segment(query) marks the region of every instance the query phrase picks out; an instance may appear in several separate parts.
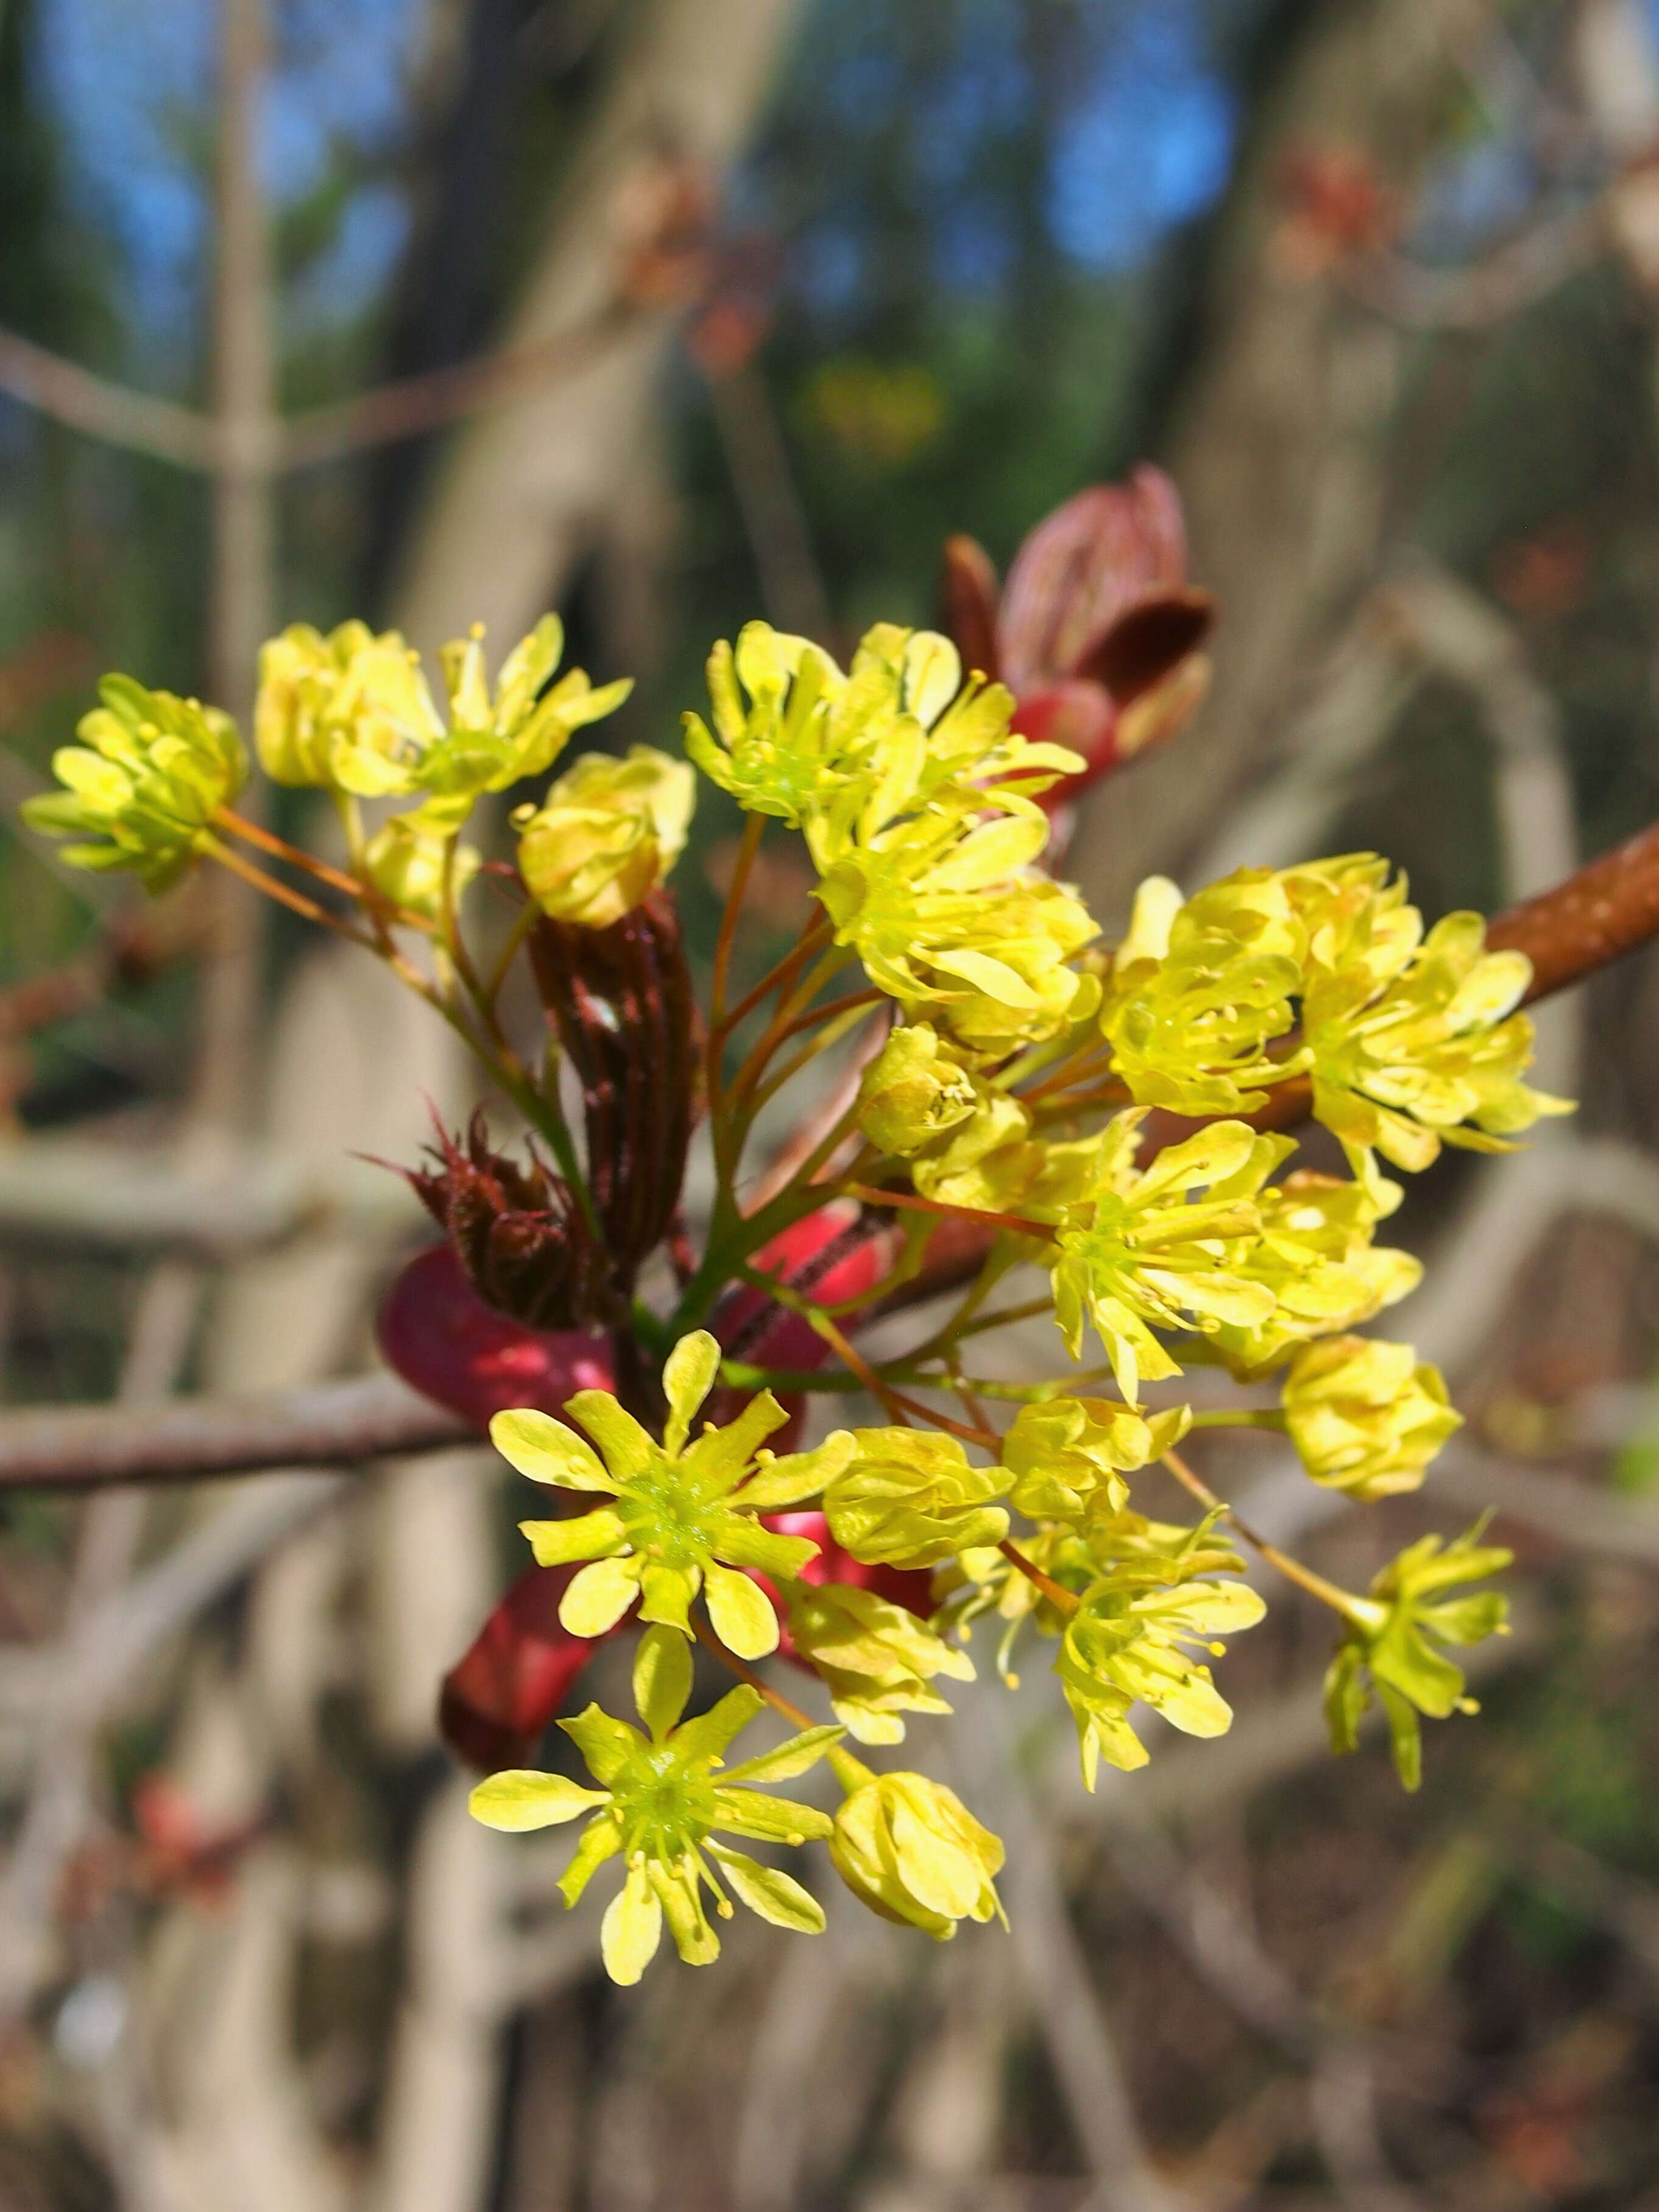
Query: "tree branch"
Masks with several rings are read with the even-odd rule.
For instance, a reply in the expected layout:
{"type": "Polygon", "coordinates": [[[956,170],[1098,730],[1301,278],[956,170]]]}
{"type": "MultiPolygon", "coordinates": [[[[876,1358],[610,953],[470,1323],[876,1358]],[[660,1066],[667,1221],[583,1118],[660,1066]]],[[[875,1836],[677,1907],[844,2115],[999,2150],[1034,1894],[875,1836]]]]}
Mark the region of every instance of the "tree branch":
{"type": "Polygon", "coordinates": [[[1524,901],[1494,919],[1486,934],[1490,946],[1522,951],[1532,961],[1534,975],[1528,1001],[1547,997],[1641,946],[1659,930],[1659,823],[1577,870],[1553,889],[1524,901]]]}
{"type": "Polygon", "coordinates": [[[212,421],[202,414],[165,399],[135,392],[58,356],[14,333],[0,331],[0,390],[64,424],[108,442],[201,471],[213,467],[216,444],[212,421]]]}
{"type": "Polygon", "coordinates": [[[536,395],[549,381],[591,364],[609,344],[631,329],[646,312],[617,295],[581,322],[536,342],[400,379],[348,400],[316,407],[288,418],[276,437],[280,466],[293,471],[418,435],[536,395]]]}
{"type": "Polygon", "coordinates": [[[476,1431],[392,1375],[381,1373],[250,1396],[198,1399],[143,1409],[115,1405],[54,1406],[0,1413],[0,1491],[27,1487],[82,1492],[117,1483],[175,1480],[292,1468],[345,1465],[476,1440],[476,1431]]]}

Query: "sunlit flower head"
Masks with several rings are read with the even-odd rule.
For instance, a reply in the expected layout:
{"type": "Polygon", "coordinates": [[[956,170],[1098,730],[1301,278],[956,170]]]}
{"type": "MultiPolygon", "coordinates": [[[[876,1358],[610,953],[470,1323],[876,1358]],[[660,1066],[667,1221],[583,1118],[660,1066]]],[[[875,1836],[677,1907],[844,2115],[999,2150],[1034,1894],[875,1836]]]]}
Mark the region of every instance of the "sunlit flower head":
{"type": "Polygon", "coordinates": [[[589,927],[606,927],[640,904],[666,876],[684,848],[695,799],[695,778],[690,767],[647,746],[634,746],[623,760],[597,753],[582,757],[551,786],[541,805],[516,815],[520,873],[538,904],[553,918],[589,927]]]}
{"type": "Polygon", "coordinates": [[[714,1633],[739,1657],[755,1660],[776,1648],[780,1629],[771,1602],[745,1569],[787,1583],[817,1552],[811,1540],[772,1533],[757,1517],[813,1498],[853,1455],[853,1438],[839,1431],[814,1450],[777,1459],[761,1447],[788,1417],[769,1392],[761,1392],[726,1428],[708,1427],[689,1442],[691,1420],[713,1384],[721,1356],[714,1338],[701,1330],[681,1340],[669,1357],[662,1377],[670,1414],[659,1443],[607,1391],[580,1391],[564,1407],[593,1444],[551,1416],[530,1410],[499,1413],[491,1423],[492,1441],[518,1472],[561,1488],[605,1494],[609,1503],[575,1517],[521,1523],[539,1565],[589,1562],[572,1581],[561,1606],[560,1620],[575,1635],[603,1635],[638,1599],[641,1619],[691,1634],[690,1607],[701,1592],[714,1633]]]}
{"type": "Polygon", "coordinates": [[[759,1692],[739,1685],[706,1713],[683,1720],[694,1678],[684,1639],[658,1627],[641,1637],[634,1669],[635,1695],[646,1734],[593,1705],[557,1725],[574,1741],[599,1787],[585,1788],[565,1777],[525,1769],[495,1773],[471,1792],[471,1810],[485,1826],[519,1833],[592,1815],[559,1887],[568,1905],[574,1906],[597,1869],[619,1854],[626,1863],[623,1884],[603,1916],[600,1945],[606,1972],[619,1984],[635,1984],[657,1951],[665,1923],[682,1959],[692,1966],[712,1963],[720,1948],[705,1912],[703,1893],[712,1894],[720,1917],[732,1913],[723,1881],[747,1907],[774,1924],[806,1934],[822,1932],[823,1908],[794,1879],[713,1838],[720,1832],[794,1847],[831,1833],[828,1815],[753,1786],[806,1772],[843,1734],[838,1727],[815,1728],[723,1772],[725,1752],[763,1707],[759,1692]]]}

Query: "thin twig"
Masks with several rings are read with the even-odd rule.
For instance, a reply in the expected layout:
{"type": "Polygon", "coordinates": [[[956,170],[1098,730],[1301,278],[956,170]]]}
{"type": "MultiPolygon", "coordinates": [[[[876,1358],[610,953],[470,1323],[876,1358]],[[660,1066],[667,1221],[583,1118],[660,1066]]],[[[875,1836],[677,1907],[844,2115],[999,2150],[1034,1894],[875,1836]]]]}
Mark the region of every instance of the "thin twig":
{"type": "Polygon", "coordinates": [[[1162,1463],[1208,1512],[1218,1514],[1260,1556],[1289,1580],[1346,1619],[1353,1619],[1361,1601],[1289,1554],[1259,1533],[1202,1480],[1178,1452],[1172,1449],[1162,1455],[1162,1463]]]}
{"type": "Polygon", "coordinates": [[[112,445],[211,476],[224,471],[228,460],[269,477],[351,456],[541,395],[552,380],[587,367],[639,320],[644,310],[614,297],[581,323],[535,343],[404,378],[347,399],[234,429],[211,416],[106,379],[13,332],[0,331],[0,391],[67,426],[112,445]]]}
{"type": "Polygon", "coordinates": [[[0,390],[60,422],[106,441],[202,471],[213,467],[217,446],[211,421],[205,416],[167,400],[138,392],[83,368],[13,332],[0,331],[0,390]]]}
{"type": "Polygon", "coordinates": [[[1079,1602],[1075,1594],[1058,1583],[1037,1567],[1011,1540],[1004,1539],[997,1547],[1000,1553],[1059,1612],[1069,1616],[1079,1611],[1079,1602]]]}
{"type": "Polygon", "coordinates": [[[825,585],[770,392],[760,371],[750,364],[708,380],[714,421],[750,544],[766,612],[780,629],[830,644],[833,638],[833,625],[825,585]]]}
{"type": "MultiPolygon", "coordinates": [[[[91,1808],[97,1700],[90,1699],[40,1716],[31,1788],[0,1885],[0,2018],[12,2018],[28,2002],[46,1961],[52,1924],[52,1905],[62,1869],[80,1838],[91,1808]]],[[[182,1262],[160,1262],[146,1284],[126,1358],[118,1404],[123,1411],[166,1397],[182,1366],[195,1325],[201,1288],[200,1273],[182,1262]]],[[[84,1516],[64,1614],[65,1641],[91,1665],[96,1656],[82,1650],[101,1608],[125,1581],[143,1534],[148,1502],[143,1492],[123,1491],[96,1498],[84,1516]]],[[[64,1669],[72,1681],[82,1672],[79,1661],[64,1669]]]]}
{"type": "Polygon", "coordinates": [[[1003,1230],[1041,1242],[1053,1243],[1055,1236],[1054,1226],[1014,1215],[953,1205],[902,1190],[886,1190],[850,1182],[843,1187],[847,1194],[872,1206],[887,1206],[919,1212],[993,1230],[1003,1230]]]}
{"type": "Polygon", "coordinates": [[[988,1685],[975,1692],[972,1721],[953,1732],[953,1748],[974,1797],[994,1812],[1010,1853],[1002,1880],[1007,1896],[1010,1924],[1032,2008],[1096,2186],[1086,2203],[1113,2212],[1168,2212],[1173,2200],[1154,2170],[1141,2137],[1117,2049],[1068,1909],[1048,1826],[1033,1803],[1009,1729],[1007,1711],[996,1687],[988,1685]]]}
{"type": "Polygon", "coordinates": [[[298,470],[426,434],[544,393],[550,381],[589,366],[640,320],[644,310],[615,295],[584,320],[532,344],[406,377],[349,399],[301,411],[280,426],[275,456],[283,470],[298,470]]]}
{"type": "Polygon", "coordinates": [[[185,1480],[293,1467],[335,1466],[447,1446],[477,1437],[475,1429],[388,1373],[307,1385],[255,1396],[182,1400],[143,1411],[112,1405],[60,1406],[0,1413],[0,1490],[22,1487],[88,1491],[114,1483],[185,1480]]]}
{"type": "Polygon", "coordinates": [[[807,1712],[767,1683],[751,1667],[731,1652],[701,1617],[693,1616],[692,1626],[695,1637],[716,1660],[765,1699],[780,1715],[799,1729],[806,1730],[817,1725],[807,1712]]]}

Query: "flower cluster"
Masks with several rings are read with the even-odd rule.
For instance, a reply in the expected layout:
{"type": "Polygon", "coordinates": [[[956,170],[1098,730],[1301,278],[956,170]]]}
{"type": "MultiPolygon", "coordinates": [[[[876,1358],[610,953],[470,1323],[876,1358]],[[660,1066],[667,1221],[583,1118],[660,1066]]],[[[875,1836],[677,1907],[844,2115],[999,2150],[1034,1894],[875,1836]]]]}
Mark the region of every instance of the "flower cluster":
{"type": "Polygon", "coordinates": [[[1098,986],[1072,963],[1097,932],[1076,895],[1032,871],[1049,834],[1036,796],[1084,763],[1061,745],[1029,741],[1011,729],[1012,697],[1002,687],[963,679],[957,650],[944,636],[882,625],[867,635],[846,675],[811,643],[751,623],[732,648],[717,646],[708,668],[714,732],[695,714],[686,716],[686,749],[700,768],[747,808],[800,829],[820,877],[817,891],[839,945],[857,956],[872,980],[908,1012],[926,1011],[970,1048],[1001,1053],[1048,1035],[1091,1010],[1098,986]]]}
{"type": "Polygon", "coordinates": [[[805,1886],[719,1838],[827,1847],[830,1869],[871,1910],[939,1937],[997,1915],[1001,1844],[950,1790],[918,1771],[874,1771],[855,1757],[985,1693],[967,1647],[980,1623],[1000,1625],[996,1673],[1046,1642],[1088,1784],[1149,1758],[1146,1715],[1200,1738],[1231,1724],[1214,1662],[1265,1611],[1234,1536],[1340,1618],[1325,1705],[1338,1750],[1380,1705],[1403,1779],[1418,1779],[1419,1718],[1471,1710],[1454,1650],[1502,1628],[1503,1599],[1468,1589],[1508,1560],[1478,1538],[1419,1537],[1361,1593],[1346,1591],[1249,1531],[1182,1455],[1188,1436],[1232,1424],[1285,1435],[1311,1480],[1357,1503],[1413,1492],[1458,1424],[1440,1375],[1410,1347],[1358,1333],[1415,1288],[1419,1262],[1375,1238],[1401,1195],[1381,1165],[1419,1172],[1446,1146],[1497,1150],[1565,1104],[1528,1088],[1530,968],[1467,913],[1425,927],[1401,878],[1365,853],[1237,872],[1188,898],[1164,877],[1143,884],[1117,945],[1043,863],[1066,791],[1174,731],[1203,690],[1209,602],[1189,585],[1174,488],[1149,472],[1070,502],[1021,553],[1000,603],[985,556],[957,540],[946,567],[952,639],[878,623],[843,666],[818,644],[752,622],[708,657],[709,717],[684,716],[684,760],[643,745],[578,759],[538,794],[575,731],[621,707],[630,687],[561,669],[562,630],[547,617],[490,677],[477,633],[443,648],[435,686],[397,633],[291,627],[264,648],[252,738],[270,777],[331,795],[346,862],[311,855],[231,811],[247,768],[235,727],[216,710],[112,677],[29,816],[84,867],[129,869],[160,891],[199,858],[220,861],[388,962],[464,1038],[532,1139],[523,1167],[476,1122],[410,1177],[450,1248],[417,1258],[388,1307],[387,1353],[422,1389],[481,1419],[513,1468],[564,1496],[523,1528],[537,1566],[450,1679],[458,1740],[480,1757],[525,1757],[599,1638],[632,1632],[640,1730],[592,1707],[561,1721],[594,1784],[517,1765],[480,1783],[474,1812],[507,1831],[587,1820],[562,1888],[573,1905],[598,1865],[623,1862],[602,1936],[611,1975],[635,1981],[668,1931],[684,1960],[710,1960],[729,1893],[776,1924],[811,1932],[823,1913],[805,1886]],[[746,817],[704,1022],[667,879],[690,836],[698,771],[746,817]],[[751,980],[738,910],[765,835],[798,836],[817,911],[774,969],[751,980]],[[835,1111],[756,1173],[747,1149],[764,1108],[822,1053],[846,1042],[835,1111]],[[923,1272],[938,1303],[905,1344],[851,1340],[923,1272]],[[767,1700],[794,1724],[788,1742],[727,1769],[727,1748],[767,1700]],[[1346,1175],[1297,1168],[1291,1126],[1310,1110],[1341,1144],[1346,1175]],[[511,860],[462,837],[480,799],[513,792],[511,860]],[[1042,1318],[1060,1374],[994,1354],[1000,1331],[1042,1318]],[[740,1685],[689,1719],[696,1643],[740,1685]],[[700,1119],[711,1132],[712,1199],[685,1204],[687,1150],[700,1119]],[[798,1668],[835,1722],[817,1723],[754,1666],[798,1668]],[[823,1763],[838,1810],[768,1794],[823,1763]],[[1197,1366],[1245,1386],[1238,1403],[1182,1381],[1197,1366]],[[820,1391],[865,1425],[805,1424],[820,1391]],[[515,1671],[499,1646],[535,1636],[537,1665],[515,1671]],[[1170,1520],[1171,1480],[1197,1504],[1170,1520]]]}
{"type": "Polygon", "coordinates": [[[1275,872],[1243,870],[1186,902],[1164,878],[1142,885],[1127,938],[1119,950],[1101,1018],[1115,1069],[1134,1101],[1196,1115],[1246,1111],[1262,1103],[1271,1086],[1305,1070],[1312,1074],[1314,1112],[1338,1137],[1382,1212],[1397,1200],[1397,1188],[1380,1178],[1375,1154],[1413,1172],[1431,1164],[1443,1143],[1495,1151],[1542,1115],[1570,1109],[1521,1081],[1533,1048],[1531,1022],[1515,1011],[1531,978],[1524,955],[1486,951],[1480,916],[1451,914],[1425,934],[1402,878],[1389,881],[1387,862],[1360,854],[1275,872]]]}
{"type": "Polygon", "coordinates": [[[214,815],[238,795],[247,775],[246,754],[230,717],[193,700],[146,689],[125,676],[111,675],[100,685],[100,706],[83,717],[78,727],[79,744],[58,750],[52,766],[64,790],[32,798],[23,805],[24,818],[39,831],[82,841],[64,848],[65,860],[94,872],[131,871],[152,893],[165,890],[187,871],[210,839],[214,815]]]}
{"type": "Polygon", "coordinates": [[[1386,862],[1362,854],[1287,872],[1285,883],[1307,932],[1301,1012],[1316,1115],[1340,1138],[1355,1172],[1385,1203],[1399,1193],[1376,1169],[1376,1153],[1412,1173],[1432,1164],[1443,1145],[1497,1152],[1544,1115],[1569,1112],[1570,1103],[1529,1089],[1521,1078],[1532,1056],[1533,1024],[1516,1010],[1531,979],[1530,963],[1520,952],[1487,952],[1482,918],[1473,913],[1449,914],[1425,935],[1419,913],[1407,902],[1404,878],[1389,884],[1386,862]]]}
{"type": "Polygon", "coordinates": [[[1183,903],[1177,888],[1166,878],[1148,878],[1137,895],[1128,934],[1118,948],[1100,1024],[1115,1070],[1135,1101],[1192,1115],[1237,1114],[1264,1104],[1269,1087],[1308,1065],[1305,1050],[1271,1054],[1269,1047],[1291,1031],[1292,1002],[1300,990],[1302,931],[1283,884],[1269,871],[1242,871],[1183,903]]]}

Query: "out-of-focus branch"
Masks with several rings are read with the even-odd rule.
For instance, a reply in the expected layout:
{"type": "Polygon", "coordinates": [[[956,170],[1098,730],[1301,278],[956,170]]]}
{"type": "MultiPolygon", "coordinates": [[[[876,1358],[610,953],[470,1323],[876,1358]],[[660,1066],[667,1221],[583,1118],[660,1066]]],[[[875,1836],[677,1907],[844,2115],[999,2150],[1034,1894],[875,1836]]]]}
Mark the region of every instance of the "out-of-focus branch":
{"type": "MultiPolygon", "coordinates": [[[[219,29],[220,108],[215,201],[216,229],[212,355],[216,452],[212,482],[212,561],[207,608],[207,660],[210,696],[246,726],[252,713],[257,655],[274,622],[276,518],[273,477],[269,459],[275,404],[274,299],[269,226],[258,169],[259,118],[268,61],[264,0],[222,0],[219,29]]],[[[264,903],[226,871],[213,872],[213,954],[201,981],[198,1050],[198,1109],[204,1128],[222,1133],[234,1127],[250,1105],[266,915],[264,903]]]]}
{"type": "Polygon", "coordinates": [[[64,1708],[106,1707],[161,1644],[241,1583],[259,1564],[337,1501],[350,1486],[345,1477],[295,1471],[238,1492],[85,1617],[84,1633],[72,1642],[9,1649],[0,1666],[0,1731],[64,1708]]]}
{"type": "Polygon", "coordinates": [[[1358,262],[1342,271],[1342,282],[1352,296],[1386,318],[1412,330],[1480,330],[1504,320],[1553,291],[1607,251],[1610,243],[1602,202],[1596,200],[1542,218],[1533,227],[1486,258],[1468,267],[1450,270],[1424,267],[1395,252],[1382,253],[1358,262]]]}
{"type": "MultiPolygon", "coordinates": [[[[70,1702],[50,1717],[37,1709],[31,1778],[24,1811],[0,1885],[0,2018],[15,2020],[32,1996],[50,1955],[52,1905],[62,1870],[83,1828],[91,1797],[96,1726],[95,1701],[70,1702]]],[[[87,1628],[125,1584],[142,1539],[149,1502],[141,1491],[120,1491],[95,1498],[82,1518],[64,1617],[64,1636],[70,1656],[64,1673],[76,1683],[95,1662],[87,1628]]],[[[166,1397],[185,1361],[198,1312],[202,1285],[198,1272],[178,1261],[163,1261],[151,1273],[143,1297],[122,1376],[118,1413],[166,1397]]]]}
{"type": "Polygon", "coordinates": [[[444,428],[477,414],[527,398],[558,376],[585,368],[645,312],[618,295],[583,322],[541,341],[396,380],[341,401],[233,428],[216,416],[125,387],[10,332],[0,331],[0,390],[70,428],[204,474],[219,475],[237,465],[271,476],[315,465],[444,428]]]}
{"type": "Polygon", "coordinates": [[[0,331],[0,390],[62,423],[110,443],[198,470],[212,467],[216,442],[211,421],[198,412],[170,401],[134,391],[88,370],[15,334],[0,331]]]}
{"type": "Polygon", "coordinates": [[[345,401],[313,408],[289,418],[276,432],[275,460],[283,470],[295,470],[422,434],[528,397],[557,377],[587,366],[640,317],[641,309],[618,293],[582,321],[539,341],[398,380],[345,401]]]}
{"type": "Polygon", "coordinates": [[[1176,2199],[1157,2175],[1142,2140],[1111,2028],[1098,2001],[1067,1905],[1046,1826],[1031,1799],[995,1688],[981,1693],[971,1724],[957,1731],[955,1747],[970,1790],[982,1804],[994,1803],[1009,1854],[1002,1881],[1034,2013],[1096,2185],[1085,2203],[1101,2212],[1172,2212],[1176,2199]]]}
{"type": "Polygon", "coordinates": [[[40,631],[0,664],[0,728],[6,728],[21,719],[58,688],[82,681],[94,660],[91,641],[68,629],[57,629],[40,631]]]}
{"type": "Polygon", "coordinates": [[[830,644],[835,634],[825,586],[770,392],[760,371],[750,362],[708,378],[714,418],[757,569],[763,604],[769,617],[779,627],[830,644]]]}
{"type": "Polygon", "coordinates": [[[175,900],[161,906],[118,909],[106,918],[84,950],[61,965],[0,989],[0,1041],[13,1042],[96,1006],[114,987],[143,983],[196,944],[201,933],[200,908],[175,900]]]}
{"type": "Polygon", "coordinates": [[[0,1413],[0,1490],[26,1487],[87,1491],[113,1483],[175,1480],[284,1468],[331,1466],[455,1444],[475,1436],[465,1424],[388,1373],[241,1398],[197,1399],[144,1409],[111,1405],[61,1407],[0,1413]]]}
{"type": "Polygon", "coordinates": [[[218,1260],[272,1250],[310,1231],[345,1229],[358,1236],[399,1234],[419,1219],[403,1188],[358,1163],[338,1161],[331,1174],[309,1173],[304,1159],[254,1145],[212,1150],[197,1138],[164,1146],[116,1146],[82,1136],[44,1134],[0,1144],[0,1239],[43,1247],[116,1252],[173,1251],[218,1260]]]}

